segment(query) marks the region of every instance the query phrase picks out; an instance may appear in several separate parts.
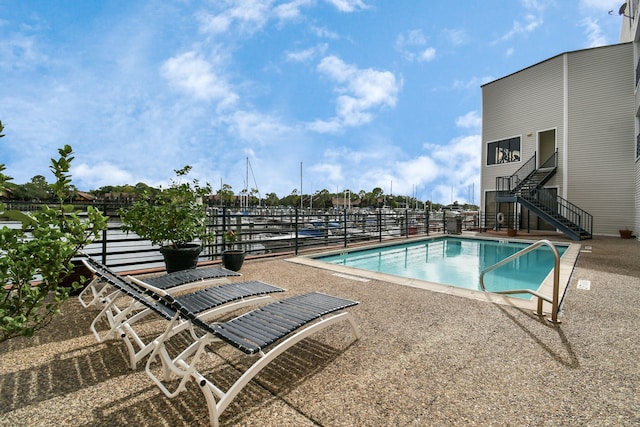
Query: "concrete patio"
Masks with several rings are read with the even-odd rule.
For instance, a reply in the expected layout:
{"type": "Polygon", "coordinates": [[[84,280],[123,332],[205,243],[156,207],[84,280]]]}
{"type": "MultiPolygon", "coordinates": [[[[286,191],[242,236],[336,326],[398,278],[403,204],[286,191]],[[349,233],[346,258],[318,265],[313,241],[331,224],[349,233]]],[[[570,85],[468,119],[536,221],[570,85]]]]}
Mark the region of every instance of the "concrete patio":
{"type": "MultiPolygon", "coordinates": [[[[314,290],[361,301],[353,309],[362,337],[355,342],[347,326],[338,325],[316,335],[283,354],[256,377],[221,416],[221,426],[358,426],[491,425],[636,426],[640,424],[640,341],[638,337],[640,298],[640,241],[599,237],[585,241],[569,284],[559,326],[555,326],[522,309],[375,280],[363,281],[278,258],[246,261],[237,280],[259,279],[288,289],[280,298],[314,290]],[[578,280],[590,281],[590,290],[577,288],[578,280]]],[[[113,426],[124,425],[157,426],[203,426],[209,423],[205,400],[196,385],[170,400],[150,381],[141,365],[136,371],[129,370],[121,341],[98,344],[88,329],[96,310],[83,309],[74,298],[63,306],[64,313],[31,339],[19,338],[0,344],[0,426],[113,426]]],[[[237,367],[247,366],[247,357],[216,347],[211,350],[225,357],[223,361],[211,353],[207,373],[225,385],[238,376],[237,367]]],[[[163,330],[164,321],[156,320],[143,324],[150,337],[163,330]]]]}

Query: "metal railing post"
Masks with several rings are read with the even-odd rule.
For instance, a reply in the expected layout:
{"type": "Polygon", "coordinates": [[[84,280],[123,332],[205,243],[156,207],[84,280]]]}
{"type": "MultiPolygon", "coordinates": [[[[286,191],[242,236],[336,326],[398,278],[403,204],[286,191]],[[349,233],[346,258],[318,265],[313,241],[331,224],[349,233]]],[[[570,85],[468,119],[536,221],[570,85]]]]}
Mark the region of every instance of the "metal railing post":
{"type": "MultiPolygon", "coordinates": [[[[103,265],[106,265],[107,261],[106,262],[107,254],[107,231],[108,227],[106,227],[102,232],[102,241],[101,246],[102,250],[101,261],[103,265]]],[[[108,217],[108,213],[107,206],[106,204],[103,204],[103,215],[104,215],[108,217]]]]}
{"type": "Polygon", "coordinates": [[[298,233],[299,229],[299,224],[298,209],[296,206],[295,211],[295,216],[294,227],[295,231],[294,240],[294,251],[295,255],[298,255],[299,235],[298,233]]]}
{"type": "Polygon", "coordinates": [[[404,223],[405,229],[405,237],[408,238],[409,238],[409,219],[408,210],[409,209],[405,210],[405,225],[404,223]]]}
{"type": "Polygon", "coordinates": [[[550,322],[557,324],[562,323],[558,321],[559,301],[559,285],[560,263],[560,257],[556,247],[548,240],[540,240],[514,254],[491,266],[484,269],[480,274],[479,280],[481,289],[485,292],[491,292],[486,289],[484,282],[484,278],[485,274],[514,260],[538,248],[539,246],[546,245],[552,250],[554,257],[553,293],[552,298],[550,298],[530,289],[520,289],[504,291],[496,291],[491,293],[502,294],[511,294],[528,293],[538,298],[537,310],[536,314],[539,316],[544,316],[543,311],[543,300],[552,304],[552,309],[550,322]]]}
{"type": "Polygon", "coordinates": [[[347,233],[347,212],[346,208],[343,212],[344,224],[344,247],[346,248],[348,244],[347,233]]]}

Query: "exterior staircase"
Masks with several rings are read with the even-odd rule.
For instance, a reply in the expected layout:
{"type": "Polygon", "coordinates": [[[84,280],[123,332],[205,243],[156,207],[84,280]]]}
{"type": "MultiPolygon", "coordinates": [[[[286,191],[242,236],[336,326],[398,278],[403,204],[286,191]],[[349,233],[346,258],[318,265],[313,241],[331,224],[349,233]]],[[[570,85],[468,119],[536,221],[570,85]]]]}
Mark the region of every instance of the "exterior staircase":
{"type": "Polygon", "coordinates": [[[592,215],[561,197],[544,188],[544,184],[548,182],[557,171],[557,151],[538,168],[536,168],[536,154],[511,176],[496,178],[496,185],[497,193],[496,202],[503,202],[517,203],[524,207],[574,240],[592,239],[593,219],[592,215]]]}

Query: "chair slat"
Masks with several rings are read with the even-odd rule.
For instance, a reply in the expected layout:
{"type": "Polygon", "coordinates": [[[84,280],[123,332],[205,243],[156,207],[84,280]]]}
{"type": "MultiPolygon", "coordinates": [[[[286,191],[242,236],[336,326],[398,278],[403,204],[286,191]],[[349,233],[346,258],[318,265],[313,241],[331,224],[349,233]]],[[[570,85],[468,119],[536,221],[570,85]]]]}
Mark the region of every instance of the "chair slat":
{"type": "Polygon", "coordinates": [[[320,293],[315,292],[290,298],[272,303],[236,318],[226,323],[209,325],[207,329],[229,344],[248,354],[255,354],[267,346],[276,342],[302,326],[327,314],[342,310],[359,303],[353,301],[320,293]]]}

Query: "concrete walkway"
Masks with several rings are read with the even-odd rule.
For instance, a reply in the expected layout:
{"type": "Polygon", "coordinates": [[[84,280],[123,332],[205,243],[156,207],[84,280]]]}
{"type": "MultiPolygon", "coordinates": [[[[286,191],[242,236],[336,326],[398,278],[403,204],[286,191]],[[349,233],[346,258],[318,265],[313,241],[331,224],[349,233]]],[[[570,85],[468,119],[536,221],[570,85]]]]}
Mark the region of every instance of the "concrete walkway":
{"type": "MultiPolygon", "coordinates": [[[[640,297],[640,241],[615,238],[597,238],[581,242],[583,247],[569,285],[559,327],[538,319],[530,311],[376,280],[356,280],[313,267],[294,264],[283,259],[248,260],[243,267],[241,280],[259,279],[288,289],[281,297],[316,290],[361,301],[353,310],[363,337],[355,342],[346,326],[337,325],[305,341],[279,357],[248,386],[221,416],[221,425],[274,426],[416,426],[435,425],[636,426],[640,424],[640,341],[638,337],[640,297]]],[[[64,313],[32,339],[16,339],[0,344],[0,426],[79,426],[132,425],[201,426],[209,423],[205,399],[195,385],[174,399],[165,398],[140,367],[135,372],[128,369],[122,342],[98,344],[88,330],[95,311],[82,309],[75,299],[64,304],[64,313]]],[[[235,366],[247,366],[247,358],[216,347],[213,352],[223,355],[224,362],[211,353],[209,373],[223,384],[238,376],[235,366]]],[[[158,320],[144,323],[150,337],[162,330],[163,322],[158,320]]]]}

